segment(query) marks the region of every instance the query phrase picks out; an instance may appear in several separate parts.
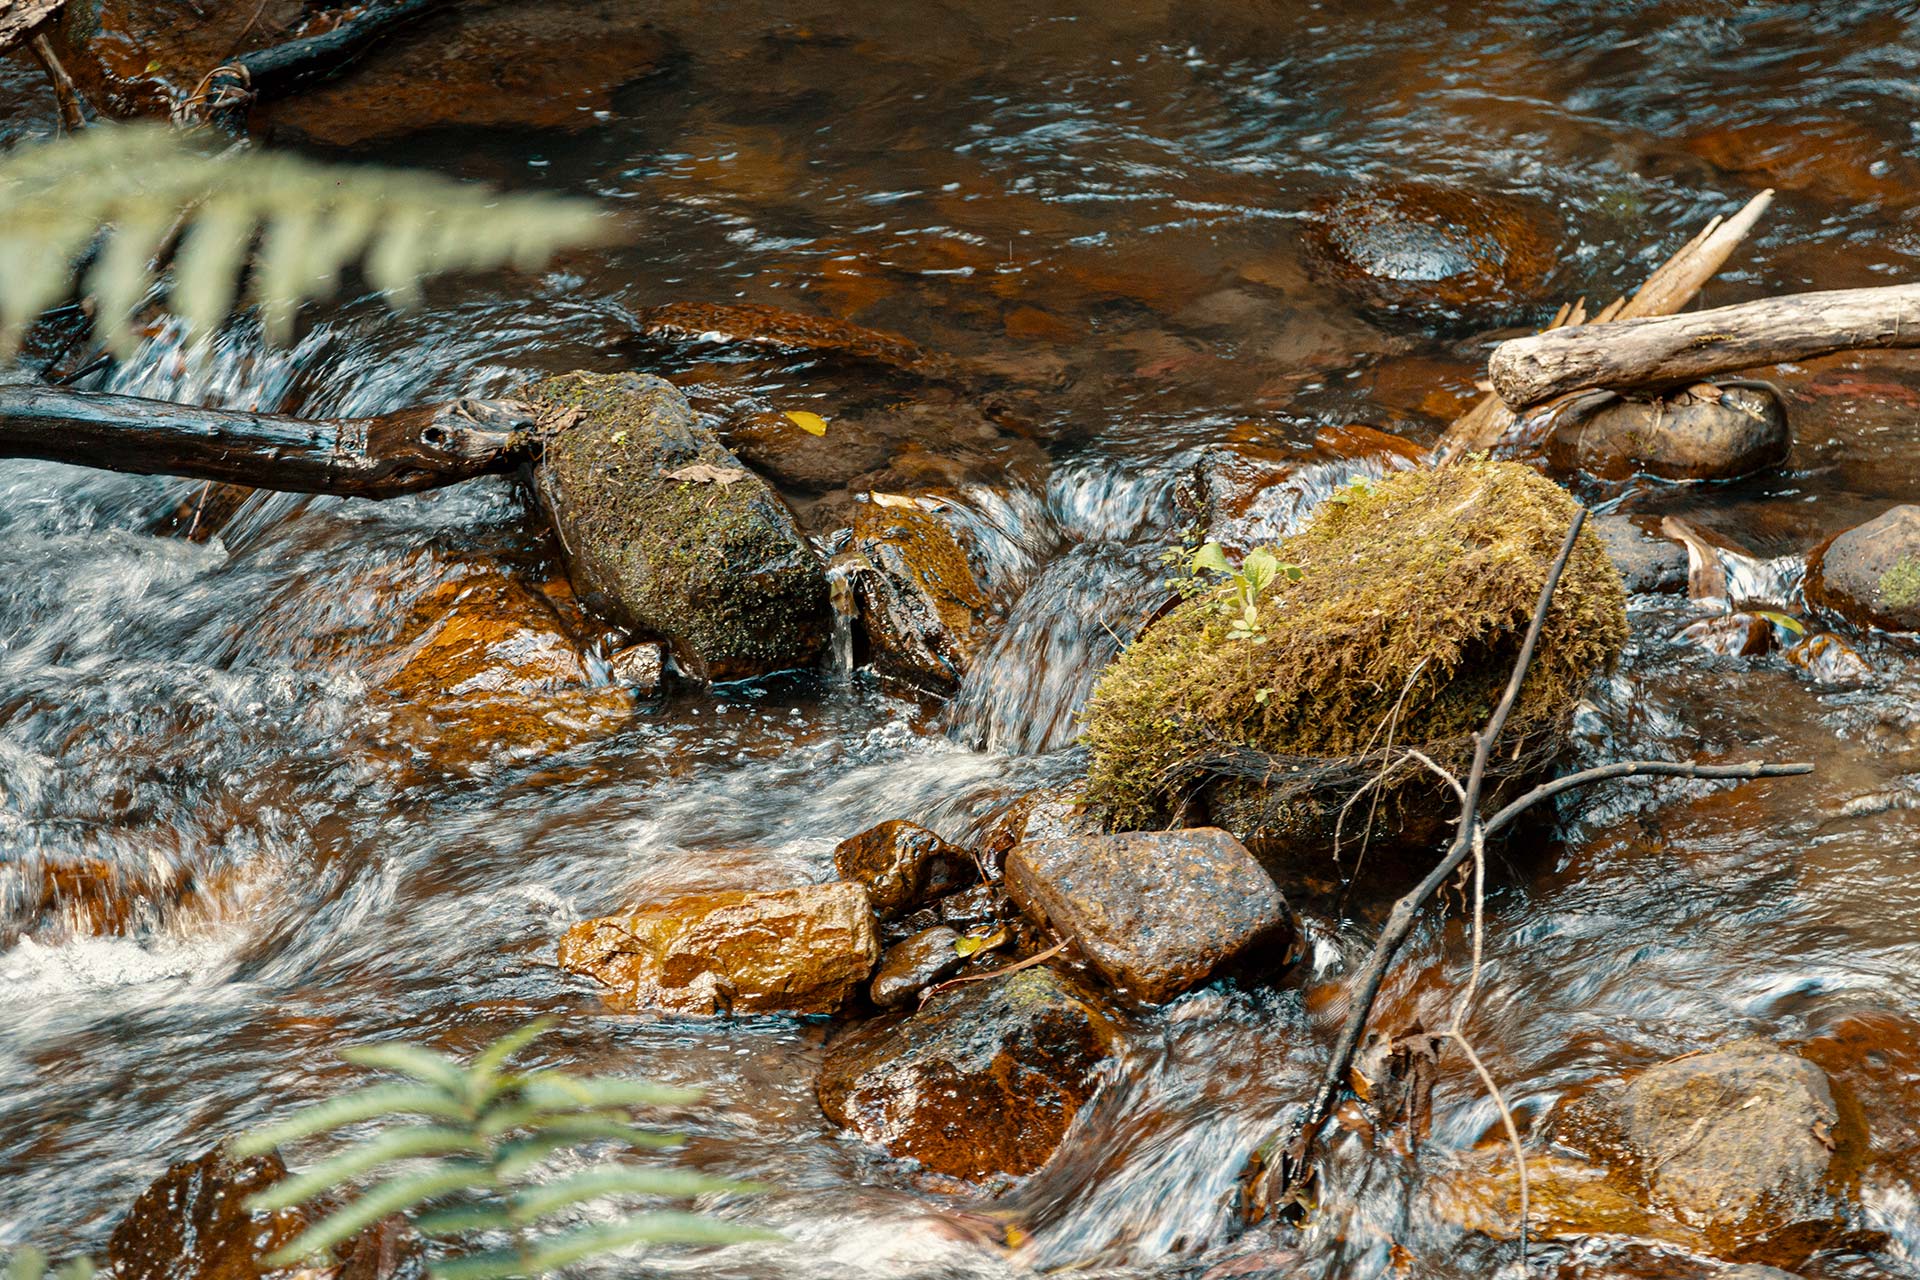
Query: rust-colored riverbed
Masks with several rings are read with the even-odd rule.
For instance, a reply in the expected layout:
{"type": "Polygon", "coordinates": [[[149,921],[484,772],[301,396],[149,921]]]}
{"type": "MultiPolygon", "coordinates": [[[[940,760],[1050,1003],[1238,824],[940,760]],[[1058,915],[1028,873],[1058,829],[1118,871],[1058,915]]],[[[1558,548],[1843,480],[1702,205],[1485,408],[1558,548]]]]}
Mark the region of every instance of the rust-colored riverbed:
{"type": "MultiPolygon", "coordinates": [[[[1489,332],[1544,321],[1559,298],[1628,290],[1700,225],[1770,185],[1780,198],[1706,300],[1912,280],[1920,259],[1920,5],[1881,3],[1146,3],[1097,6],[706,0],[659,5],[652,73],[519,126],[454,126],[313,151],[603,199],[633,218],[630,243],[568,257],[545,274],[442,281],[407,315],[366,296],[314,311],[294,344],[270,350],[241,322],[197,365],[162,334],[104,384],[129,393],[314,414],[377,412],[458,394],[501,394],[539,372],[639,367],[830,420],[868,389],[794,361],[633,342],[642,309],[677,300],[766,303],[897,332],[961,358],[1019,397],[1037,445],[966,491],[994,550],[995,636],[951,702],[937,707],[841,671],[640,701],[530,693],[502,722],[440,722],[389,696],[376,656],[449,589],[563,591],[528,505],[505,478],[381,504],[258,496],[207,542],[150,532],[199,485],[11,461],[0,468],[0,862],[14,875],[0,904],[0,1243],[97,1248],[135,1194],[168,1164],[342,1082],[341,1043],[395,1035],[463,1051],[541,1012],[561,1015],[554,1054],[710,1090],[690,1159],[780,1189],[730,1209],[791,1238],[662,1264],[710,1277],[1004,1277],[1062,1268],[1089,1275],[1487,1276],[1515,1254],[1461,1228],[1422,1176],[1501,1133],[1495,1109],[1456,1054],[1441,1072],[1431,1136],[1415,1161],[1338,1135],[1309,1227],[1239,1233],[1229,1199],[1249,1151],[1309,1093],[1371,926],[1310,912],[1311,958],[1277,987],[1211,986],[1144,1017],[1053,1162],[1003,1199],[1027,1226],[1014,1253],[981,1242],[979,1198],[930,1184],[830,1125],[813,1097],[826,1027],[776,1018],[671,1023],[616,1015],[552,957],[570,923],[677,890],[826,879],[836,842],[883,819],[911,817],[959,838],[996,799],[1073,774],[1073,709],[1155,594],[1159,554],[1180,537],[1169,490],[1202,448],[1239,430],[1284,443],[1356,421],[1428,442],[1473,398],[1489,332]],[[1311,269],[1302,230],[1317,203],[1366,181],[1485,192],[1531,211],[1552,259],[1506,306],[1384,317],[1311,269]],[[90,867],[137,889],[84,910],[48,891],[48,867],[90,867]]],[[[1625,782],[1581,795],[1497,863],[1474,1042],[1525,1123],[1595,1080],[1752,1034],[1806,1051],[1863,1110],[1873,1143],[1844,1241],[1793,1263],[1810,1277],[1912,1276],[1920,1258],[1920,669],[1904,643],[1853,636],[1871,676],[1830,687],[1777,657],[1717,657],[1673,638],[1701,614],[1680,595],[1639,595],[1628,656],[1580,714],[1577,758],[1626,756],[1814,759],[1816,776],[1741,789],[1625,782]]],[[[1584,491],[1623,512],[1683,514],[1767,557],[1801,555],[1826,535],[1920,493],[1920,359],[1878,354],[1777,371],[1798,437],[1787,469],[1732,485],[1584,491]]],[[[1381,1003],[1383,1021],[1442,1023],[1467,966],[1459,923],[1422,926],[1381,1003]]],[[[1651,1240],[1536,1244],[1534,1267],[1572,1276],[1714,1274],[1651,1240]]],[[[55,114],[32,63],[0,66],[7,136],[44,134],[55,114]]]]}

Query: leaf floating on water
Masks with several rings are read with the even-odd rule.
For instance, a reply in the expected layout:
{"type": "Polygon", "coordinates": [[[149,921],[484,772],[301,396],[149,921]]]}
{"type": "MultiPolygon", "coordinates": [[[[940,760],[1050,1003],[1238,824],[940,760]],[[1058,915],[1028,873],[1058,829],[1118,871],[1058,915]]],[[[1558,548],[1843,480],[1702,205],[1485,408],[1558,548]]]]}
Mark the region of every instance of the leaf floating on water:
{"type": "Polygon", "coordinates": [[[748,477],[750,473],[745,468],[737,467],[727,468],[705,463],[695,463],[667,473],[667,478],[692,483],[711,483],[726,486],[748,477]]]}
{"type": "Polygon", "coordinates": [[[1752,613],[1786,629],[1796,636],[1804,637],[1807,633],[1805,626],[1797,619],[1790,615],[1779,611],[1764,609],[1753,609],[1752,613]]]}
{"type": "Polygon", "coordinates": [[[805,411],[785,411],[784,416],[809,434],[816,436],[825,436],[827,429],[827,421],[818,414],[805,411]]]}

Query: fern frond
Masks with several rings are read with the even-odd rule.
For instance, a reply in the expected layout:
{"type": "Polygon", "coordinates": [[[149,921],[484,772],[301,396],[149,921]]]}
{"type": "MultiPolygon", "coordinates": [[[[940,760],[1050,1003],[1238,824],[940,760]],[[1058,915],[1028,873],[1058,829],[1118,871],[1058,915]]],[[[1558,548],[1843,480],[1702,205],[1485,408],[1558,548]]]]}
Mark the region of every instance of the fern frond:
{"type": "Polygon", "coordinates": [[[344,266],[364,258],[368,278],[398,307],[417,301],[422,277],[455,269],[486,269],[509,264],[536,270],[559,249],[608,239],[612,224],[591,201],[537,194],[505,194],[432,174],[321,164],[296,155],[240,149],[214,153],[165,125],[99,126],[69,138],[21,146],[0,160],[0,355],[11,354],[27,324],[70,290],[82,253],[106,235],[83,284],[98,301],[96,322],[109,346],[124,353],[132,344],[131,315],[155,286],[154,259],[176,227],[183,235],[173,266],[172,307],[203,336],[223,321],[236,302],[250,256],[256,260],[248,293],[271,337],[284,336],[300,304],[332,295],[344,266]]]}
{"type": "Polygon", "coordinates": [[[451,1120],[467,1120],[467,1109],[459,1100],[432,1086],[385,1084],[372,1086],[336,1097],[292,1116],[288,1120],[243,1135],[232,1142],[233,1153],[242,1157],[264,1153],[285,1142],[381,1116],[413,1113],[451,1120]]]}
{"type": "Polygon", "coordinates": [[[638,1244],[724,1244],[782,1240],[779,1234],[688,1213],[663,1211],[541,1238],[529,1248],[492,1250],[430,1265],[433,1280],[510,1280],[517,1277],[544,1275],[564,1265],[638,1244]]]}
{"type": "Polygon", "coordinates": [[[460,1161],[435,1164],[422,1172],[400,1176],[375,1185],[347,1206],[320,1221],[264,1260],[271,1266],[285,1266],[326,1251],[386,1217],[458,1191],[487,1188],[498,1185],[489,1166],[478,1162],[460,1161]]]}

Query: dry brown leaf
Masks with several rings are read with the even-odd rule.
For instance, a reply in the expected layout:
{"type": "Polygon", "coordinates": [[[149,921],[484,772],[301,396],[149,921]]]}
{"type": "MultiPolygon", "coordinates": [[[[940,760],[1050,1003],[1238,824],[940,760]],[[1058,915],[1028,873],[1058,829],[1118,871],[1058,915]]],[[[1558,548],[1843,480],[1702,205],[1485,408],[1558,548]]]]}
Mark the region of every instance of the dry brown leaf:
{"type": "Polygon", "coordinates": [[[750,474],[745,468],[737,467],[727,468],[705,463],[698,463],[688,465],[667,473],[667,478],[693,483],[712,483],[725,486],[747,478],[750,474]]]}

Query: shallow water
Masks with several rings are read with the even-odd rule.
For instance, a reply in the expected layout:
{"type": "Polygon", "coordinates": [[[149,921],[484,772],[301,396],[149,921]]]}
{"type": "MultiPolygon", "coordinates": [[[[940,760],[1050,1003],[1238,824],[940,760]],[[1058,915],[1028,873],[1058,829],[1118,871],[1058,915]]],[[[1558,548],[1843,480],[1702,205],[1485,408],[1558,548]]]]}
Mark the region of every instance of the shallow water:
{"type": "MultiPolygon", "coordinates": [[[[1361,178],[1455,182],[1534,200],[1565,232],[1563,265],[1537,305],[1477,323],[1541,321],[1561,293],[1606,297],[1631,286],[1706,219],[1771,183],[1782,197],[1708,300],[1911,278],[1920,248],[1917,4],[1133,4],[1083,14],[1006,4],[740,3],[660,6],[676,55],[583,132],[441,132],[357,156],[602,197],[632,212],[633,239],[541,275],[443,281],[407,316],[364,297],[316,310],[296,345],[266,352],[243,323],[197,365],[162,337],[102,384],[136,394],[319,414],[375,412],[454,394],[499,393],[544,370],[629,367],[633,317],[668,300],[757,301],[855,319],[976,360],[1025,393],[1047,464],[960,496],[985,538],[1005,618],[961,693],[943,710],[834,673],[667,699],[453,767],[429,757],[365,670],[412,604],[491,559],[541,581],[553,560],[512,483],[497,479],[381,504],[257,497],[209,544],[146,532],[199,486],[15,461],[0,472],[0,859],[17,867],[0,918],[0,1245],[98,1246],[133,1196],[169,1163],[340,1083],[339,1044],[391,1034],[465,1050],[540,1011],[564,1014],[552,1055],[709,1089],[691,1158],[782,1189],[723,1211],[781,1227],[794,1240],[663,1262],[698,1275],[833,1277],[1200,1274],[1219,1262],[1332,1278],[1416,1274],[1477,1277],[1512,1257],[1435,1219],[1402,1159],[1340,1138],[1309,1229],[1237,1232],[1225,1200],[1249,1151],[1308,1094],[1368,928],[1312,916],[1313,962],[1277,989],[1207,988],[1142,1019],[1053,1164],[1008,1194],[1030,1237],[1011,1258],[973,1241],[962,1214],[980,1208],[832,1130],[812,1097],[825,1027],[782,1020],[668,1024],[606,1014],[589,985],[554,968],[553,943],[572,921],[685,889],[827,878],[835,842],[885,818],[914,817],[958,837],[998,798],[1072,773],[1072,711],[1155,593],[1159,551],[1179,538],[1169,488],[1198,450],[1247,420],[1290,443],[1353,420],[1430,441],[1482,360],[1474,329],[1379,328],[1302,269],[1296,227],[1308,200],[1361,178]],[[109,935],[26,919],[38,867],[84,859],[198,891],[109,935]],[[1731,159],[1819,127],[1823,160],[1737,173],[1731,159]],[[1734,153],[1704,136],[1744,128],[1734,153]]],[[[1698,612],[1673,597],[1638,598],[1629,657],[1582,715],[1578,755],[1814,759],[1817,776],[1737,789],[1627,782],[1582,795],[1496,867],[1474,1041],[1524,1120],[1594,1079],[1744,1035],[1835,1046],[1823,1061],[1864,1098],[1888,1150],[1859,1197],[1879,1248],[1815,1258],[1811,1275],[1920,1274],[1920,1076],[1885,1066],[1888,1044],[1920,1042],[1920,862],[1920,666],[1896,643],[1860,642],[1877,675],[1862,688],[1824,689],[1776,658],[1719,658],[1671,640],[1698,612]],[[1875,1017],[1872,1056],[1845,1028],[1875,1017]]],[[[1624,510],[1686,514],[1765,556],[1793,555],[1890,503],[1920,498],[1920,360],[1880,354],[1781,372],[1800,439],[1787,472],[1729,487],[1589,493],[1624,510]]],[[[1439,1021],[1466,974],[1458,921],[1422,927],[1379,1007],[1383,1025],[1439,1021]]],[[[1492,1104],[1456,1059],[1444,1071],[1423,1168],[1498,1135],[1492,1104]]],[[[758,361],[726,371],[755,395],[832,415],[839,387],[803,362],[758,361]]],[[[7,67],[0,92],[12,136],[43,131],[52,114],[29,69],[7,67]]],[[[1604,1274],[1606,1250],[1546,1251],[1572,1274],[1604,1274]]]]}

